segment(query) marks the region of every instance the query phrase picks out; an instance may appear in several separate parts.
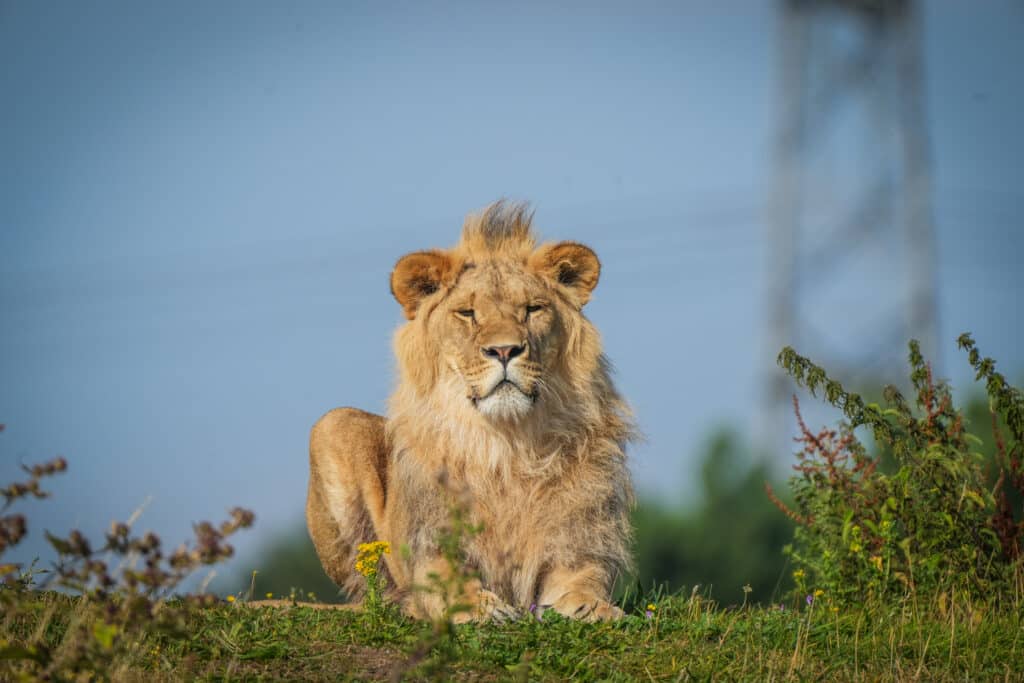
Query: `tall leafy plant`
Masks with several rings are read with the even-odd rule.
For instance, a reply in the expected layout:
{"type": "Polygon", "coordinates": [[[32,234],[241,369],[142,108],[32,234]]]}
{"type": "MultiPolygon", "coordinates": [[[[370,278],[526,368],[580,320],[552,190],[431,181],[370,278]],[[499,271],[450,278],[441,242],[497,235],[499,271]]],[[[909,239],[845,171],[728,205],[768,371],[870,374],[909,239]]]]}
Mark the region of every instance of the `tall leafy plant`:
{"type": "Polygon", "coordinates": [[[801,385],[843,411],[845,418],[836,429],[810,430],[803,421],[794,398],[801,435],[795,475],[790,481],[795,503],[792,508],[776,502],[797,525],[793,541],[785,550],[796,566],[799,590],[812,585],[842,602],[910,594],[942,595],[951,592],[988,599],[1020,592],[1024,530],[1021,511],[1012,509],[1007,490],[1024,491],[1024,397],[995,370],[995,361],[982,357],[967,333],[958,340],[988,392],[998,447],[996,462],[999,472],[994,488],[988,485],[977,448],[982,441],[966,430],[960,411],[954,406],[948,384],[935,379],[915,340],[909,343],[910,378],[915,394],[913,405],[892,385],[884,388],[884,406],[868,402],[827,375],[825,371],[787,346],[779,355],[779,363],[801,385]],[[860,426],[870,431],[878,448],[872,454],[854,433],[860,426]],[[890,453],[895,466],[886,472],[877,465],[882,451],[890,453]],[[1009,432],[1004,435],[999,428],[1000,415],[1009,432]]]}

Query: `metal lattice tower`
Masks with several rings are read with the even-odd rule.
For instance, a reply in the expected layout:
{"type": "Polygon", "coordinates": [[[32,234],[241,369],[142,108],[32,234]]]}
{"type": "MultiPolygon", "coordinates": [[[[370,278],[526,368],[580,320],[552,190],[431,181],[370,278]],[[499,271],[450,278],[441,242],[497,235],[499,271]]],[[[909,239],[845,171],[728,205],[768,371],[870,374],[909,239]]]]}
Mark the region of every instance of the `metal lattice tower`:
{"type": "Polygon", "coordinates": [[[934,232],[931,207],[930,166],[924,96],[920,8],[915,0],[782,0],[779,15],[779,104],[770,218],[764,393],[760,430],[763,444],[788,455],[792,416],[789,400],[793,385],[775,365],[776,353],[787,344],[823,365],[844,382],[856,382],[858,377],[883,375],[888,382],[905,375],[905,342],[917,337],[927,358],[938,365],[934,232]]]}

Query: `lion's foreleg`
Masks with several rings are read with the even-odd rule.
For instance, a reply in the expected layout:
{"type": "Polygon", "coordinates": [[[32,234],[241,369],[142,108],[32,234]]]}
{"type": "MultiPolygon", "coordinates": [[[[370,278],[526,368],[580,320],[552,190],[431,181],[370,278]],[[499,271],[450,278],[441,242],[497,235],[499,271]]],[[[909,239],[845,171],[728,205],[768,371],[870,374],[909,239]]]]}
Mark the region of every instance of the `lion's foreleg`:
{"type": "Polygon", "coordinates": [[[598,565],[586,565],[580,568],[555,567],[546,573],[542,579],[538,600],[539,609],[553,609],[559,613],[568,617],[590,621],[611,620],[623,616],[622,610],[610,602],[610,594],[611,582],[606,571],[598,565]]]}

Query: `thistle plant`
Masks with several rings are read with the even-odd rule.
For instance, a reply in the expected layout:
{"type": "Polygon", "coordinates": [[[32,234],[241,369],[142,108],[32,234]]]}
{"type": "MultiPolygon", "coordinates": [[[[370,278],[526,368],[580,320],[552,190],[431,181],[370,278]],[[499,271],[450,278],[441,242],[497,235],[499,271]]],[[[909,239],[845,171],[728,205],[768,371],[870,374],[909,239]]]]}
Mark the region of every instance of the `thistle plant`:
{"type": "MultiPolygon", "coordinates": [[[[58,457],[48,462],[31,466],[21,466],[30,477],[27,482],[15,482],[0,490],[0,494],[4,499],[4,503],[0,510],[0,561],[5,551],[19,543],[28,532],[26,517],[20,514],[7,514],[7,510],[19,500],[30,496],[37,499],[49,498],[49,493],[41,489],[40,482],[45,478],[67,470],[66,459],[58,457]]],[[[24,574],[20,564],[0,562],[0,582],[6,587],[24,586],[26,582],[31,580],[33,573],[24,574]]],[[[0,424],[0,432],[4,430],[4,425],[0,424]]]]}
{"type": "MultiPolygon", "coordinates": [[[[135,536],[129,524],[114,521],[101,544],[94,544],[77,529],[62,537],[46,532],[46,538],[59,556],[51,571],[45,572],[2,561],[4,552],[20,543],[29,527],[23,514],[0,515],[0,608],[9,622],[31,621],[40,608],[40,602],[54,593],[42,593],[39,589],[62,589],[75,604],[74,616],[60,642],[48,641],[44,630],[18,641],[0,641],[0,679],[16,678],[29,680],[102,679],[110,676],[112,661],[137,651],[145,653],[144,640],[158,633],[182,633],[191,609],[220,602],[212,595],[176,596],[175,591],[196,569],[226,560],[235,552],[226,539],[239,530],[253,525],[254,513],[238,507],[230,511],[230,518],[217,526],[205,521],[194,525],[195,540],[166,553],[159,537],[151,532],[135,536]],[[37,584],[36,576],[46,573],[46,578],[37,584]]],[[[44,478],[67,471],[67,462],[61,457],[42,464],[23,468],[30,478],[0,490],[4,500],[1,514],[22,498],[49,498],[40,485],[44,478]]]]}

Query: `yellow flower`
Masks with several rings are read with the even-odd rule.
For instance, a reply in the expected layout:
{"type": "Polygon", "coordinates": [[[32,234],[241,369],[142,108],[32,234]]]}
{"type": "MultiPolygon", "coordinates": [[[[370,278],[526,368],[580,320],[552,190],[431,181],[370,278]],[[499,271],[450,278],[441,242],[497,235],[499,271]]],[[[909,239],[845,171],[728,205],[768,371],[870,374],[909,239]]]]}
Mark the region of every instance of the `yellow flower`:
{"type": "Polygon", "coordinates": [[[804,578],[805,574],[803,570],[799,569],[793,572],[793,578],[798,581],[804,578]]]}
{"type": "Polygon", "coordinates": [[[874,555],[869,559],[878,571],[882,571],[883,560],[880,556],[874,555]]]}
{"type": "Polygon", "coordinates": [[[266,598],[269,599],[273,597],[273,593],[271,592],[267,592],[265,595],[266,598]]]}
{"type": "Polygon", "coordinates": [[[365,543],[359,544],[357,549],[360,554],[374,555],[378,556],[382,554],[390,554],[391,551],[389,542],[385,541],[376,541],[369,543],[365,543]]]}
{"type": "Polygon", "coordinates": [[[381,558],[382,554],[390,554],[390,544],[386,541],[375,541],[373,542],[359,544],[357,548],[358,551],[355,566],[356,570],[365,577],[369,577],[376,574],[378,565],[381,558]]]}
{"type": "Polygon", "coordinates": [[[856,542],[852,542],[854,543],[851,543],[849,548],[851,552],[855,553],[855,554],[860,552],[862,550],[862,546],[858,543],[856,542]]]}
{"type": "Polygon", "coordinates": [[[653,603],[649,603],[646,608],[649,611],[655,611],[657,610],[657,606],[653,603]]]}
{"type": "Polygon", "coordinates": [[[225,600],[229,603],[234,603],[236,599],[234,595],[228,595],[225,600]]]}
{"type": "Polygon", "coordinates": [[[824,591],[821,589],[818,589],[814,590],[813,594],[815,598],[818,598],[824,595],[824,591]]]}
{"type": "Polygon", "coordinates": [[[837,606],[832,606],[830,609],[831,612],[835,614],[836,613],[838,613],[839,609],[837,606]]]}

